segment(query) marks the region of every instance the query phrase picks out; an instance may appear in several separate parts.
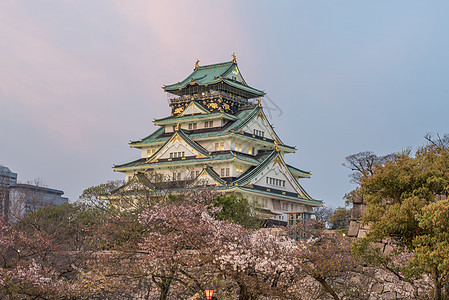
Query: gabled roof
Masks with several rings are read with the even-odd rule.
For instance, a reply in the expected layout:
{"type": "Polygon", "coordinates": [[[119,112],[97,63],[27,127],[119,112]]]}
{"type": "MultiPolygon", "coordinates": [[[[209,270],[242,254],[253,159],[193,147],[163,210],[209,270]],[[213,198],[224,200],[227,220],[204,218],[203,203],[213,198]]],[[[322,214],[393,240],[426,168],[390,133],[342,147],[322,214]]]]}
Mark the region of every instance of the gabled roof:
{"type": "Polygon", "coordinates": [[[279,152],[275,150],[273,150],[270,152],[267,151],[267,156],[262,157],[263,160],[257,167],[249,169],[236,180],[232,183],[235,185],[242,186],[249,184],[253,178],[257,176],[263,172],[268,166],[271,162],[276,161],[282,165],[286,170],[286,177],[293,186],[296,191],[299,195],[303,195],[307,199],[313,200],[302,187],[297,181],[286,164],[279,152]]]}
{"type": "Polygon", "coordinates": [[[163,127],[159,127],[158,129],[151,134],[144,138],[139,140],[134,141],[130,141],[130,145],[140,144],[144,144],[154,142],[163,142],[169,139],[168,138],[162,139],[161,138],[161,134],[162,136],[165,132],[165,128],[163,127]]]}
{"type": "Polygon", "coordinates": [[[210,166],[205,165],[202,172],[199,174],[189,186],[190,187],[192,187],[198,185],[198,183],[202,183],[200,181],[205,179],[200,178],[205,176],[208,177],[213,181],[219,186],[226,186],[226,181],[221,178],[210,166]]]}
{"type": "Polygon", "coordinates": [[[184,88],[190,85],[208,85],[222,82],[236,88],[244,90],[257,96],[263,96],[265,93],[249,86],[247,84],[244,80],[240,83],[228,79],[225,77],[237,67],[237,63],[233,61],[227,62],[203,66],[199,66],[195,68],[193,72],[189,75],[182,81],[174,84],[166,85],[162,88],[167,92],[179,90],[184,88]]]}
{"type": "Polygon", "coordinates": [[[254,168],[250,169],[243,174],[236,180],[232,184],[243,185],[247,183],[254,177],[258,175],[278,154],[275,150],[274,150],[270,152],[267,152],[268,155],[264,157],[264,159],[259,165],[254,168]]]}
{"type": "Polygon", "coordinates": [[[204,163],[225,161],[229,161],[235,159],[239,160],[243,163],[247,163],[251,165],[257,165],[260,161],[260,159],[253,158],[247,155],[240,153],[231,151],[227,151],[223,153],[221,151],[217,153],[213,153],[209,157],[198,158],[194,156],[190,157],[177,158],[172,160],[164,159],[160,159],[156,162],[152,162],[147,158],[141,158],[131,162],[112,166],[117,171],[127,171],[132,170],[136,168],[149,168],[154,166],[167,165],[176,165],[181,161],[185,164],[195,164],[204,163]]]}
{"type": "MultiPolygon", "coordinates": [[[[239,111],[235,116],[224,113],[199,114],[186,116],[182,117],[172,116],[165,118],[154,120],[155,124],[160,125],[175,124],[180,121],[190,120],[200,118],[212,118],[216,116],[222,116],[226,119],[230,120],[229,124],[223,127],[209,128],[205,130],[188,131],[183,129],[183,132],[192,140],[199,138],[213,137],[226,135],[230,133],[237,134],[250,139],[262,141],[263,142],[272,143],[275,141],[268,138],[264,138],[253,135],[250,133],[240,133],[241,129],[260,113],[264,114],[262,108],[258,106],[253,106],[255,107],[246,108],[239,111]]],[[[139,148],[146,144],[157,143],[166,143],[171,137],[170,133],[165,133],[164,127],[160,127],[152,134],[140,140],[130,142],[130,146],[139,148]]],[[[295,147],[286,145],[281,142],[278,146],[285,147],[287,151],[295,150],[295,147]]],[[[274,134],[280,142],[280,140],[276,134],[273,129],[274,134]]]]}
{"type": "Polygon", "coordinates": [[[153,162],[158,156],[164,147],[171,142],[176,140],[176,138],[179,138],[185,142],[191,147],[199,153],[205,156],[206,157],[210,156],[208,151],[201,146],[197,143],[190,139],[183,131],[183,129],[174,132],[170,139],[161,147],[150,157],[148,158],[148,162],[153,162]]]}
{"type": "Polygon", "coordinates": [[[155,119],[153,122],[157,125],[163,125],[172,124],[176,123],[180,121],[202,119],[208,119],[221,117],[225,119],[232,120],[237,120],[237,117],[228,113],[216,112],[217,113],[199,114],[195,114],[183,116],[180,115],[176,116],[171,116],[159,119],[155,119]]]}
{"type": "Polygon", "coordinates": [[[298,175],[301,178],[310,178],[311,176],[311,172],[309,171],[305,171],[300,169],[287,164],[288,169],[294,174],[298,175]]]}
{"type": "Polygon", "coordinates": [[[249,109],[243,110],[237,115],[239,119],[239,121],[231,125],[228,129],[230,131],[235,130],[233,131],[237,131],[243,127],[247,124],[260,112],[261,108],[262,107],[256,106],[252,109],[249,109]]]}
{"type": "Polygon", "coordinates": [[[128,192],[134,190],[140,190],[144,189],[149,190],[153,190],[152,186],[154,186],[152,184],[145,174],[140,172],[136,172],[133,177],[129,180],[123,185],[117,188],[110,192],[110,194],[116,194],[119,192],[128,192]],[[137,184],[138,188],[134,189],[133,190],[133,186],[136,186],[137,184]]]}
{"type": "Polygon", "coordinates": [[[207,109],[197,102],[195,101],[193,101],[189,103],[189,104],[179,116],[180,117],[186,116],[188,111],[193,108],[195,108],[201,112],[202,113],[206,114],[210,114],[210,113],[207,109]]]}

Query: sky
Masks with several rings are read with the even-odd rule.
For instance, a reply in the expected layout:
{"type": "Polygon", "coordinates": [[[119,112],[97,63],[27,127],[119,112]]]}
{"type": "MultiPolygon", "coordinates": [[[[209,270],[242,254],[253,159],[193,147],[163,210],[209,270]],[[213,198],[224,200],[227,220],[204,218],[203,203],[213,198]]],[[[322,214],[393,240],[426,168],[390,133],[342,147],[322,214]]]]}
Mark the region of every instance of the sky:
{"type": "Polygon", "coordinates": [[[182,80],[193,70],[196,59],[203,65],[231,60],[231,53],[236,52],[239,68],[248,84],[267,93],[263,103],[270,121],[283,141],[298,148],[297,153],[286,156],[287,163],[312,172],[312,177],[300,182],[313,198],[323,200],[326,206],[344,206],[343,195],[355,188],[348,176],[350,171],[342,166],[346,156],[362,151],[372,151],[380,155],[423,146],[425,133],[448,133],[447,116],[449,109],[449,22],[447,1],[235,1],[88,1],[0,0],[0,163],[18,174],[19,181],[25,182],[40,178],[50,187],[63,190],[70,201],[76,201],[85,188],[111,180],[124,179],[124,175],[113,172],[112,165],[127,162],[141,157],[138,150],[129,148],[128,141],[145,137],[156,129],[151,120],[170,115],[166,96],[161,87],[182,80]]]}

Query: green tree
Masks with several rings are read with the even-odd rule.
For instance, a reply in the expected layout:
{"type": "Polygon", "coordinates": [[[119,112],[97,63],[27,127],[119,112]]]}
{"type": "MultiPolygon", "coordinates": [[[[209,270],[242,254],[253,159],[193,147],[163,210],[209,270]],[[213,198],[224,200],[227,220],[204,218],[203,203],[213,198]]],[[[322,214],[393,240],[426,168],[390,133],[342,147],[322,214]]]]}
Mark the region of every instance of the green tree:
{"type": "Polygon", "coordinates": [[[366,237],[360,240],[354,245],[354,249],[359,255],[369,257],[369,244],[387,238],[392,238],[397,246],[398,253],[410,252],[414,254],[403,267],[391,267],[392,259],[377,252],[377,262],[388,266],[400,276],[411,277],[427,272],[432,275],[434,287],[434,299],[441,299],[442,292],[442,286],[447,280],[447,250],[441,252],[448,242],[447,236],[443,233],[447,228],[443,216],[448,216],[449,211],[446,202],[437,201],[448,196],[449,190],[449,148],[443,145],[430,143],[417,151],[414,158],[409,153],[397,154],[395,158],[384,165],[375,165],[373,175],[361,178],[361,190],[368,204],[363,217],[364,223],[370,224],[370,230],[366,237]]]}
{"type": "Polygon", "coordinates": [[[334,214],[330,216],[329,222],[330,228],[336,230],[340,230],[346,233],[348,229],[351,218],[351,209],[348,209],[344,207],[337,207],[339,208],[335,209],[334,214]]]}
{"type": "Polygon", "coordinates": [[[239,198],[234,194],[227,196],[223,195],[215,198],[212,203],[216,207],[221,207],[221,210],[217,213],[215,217],[219,220],[224,220],[239,224],[247,228],[256,229],[260,228],[262,225],[262,221],[256,216],[255,212],[255,208],[244,198],[239,198]]]}

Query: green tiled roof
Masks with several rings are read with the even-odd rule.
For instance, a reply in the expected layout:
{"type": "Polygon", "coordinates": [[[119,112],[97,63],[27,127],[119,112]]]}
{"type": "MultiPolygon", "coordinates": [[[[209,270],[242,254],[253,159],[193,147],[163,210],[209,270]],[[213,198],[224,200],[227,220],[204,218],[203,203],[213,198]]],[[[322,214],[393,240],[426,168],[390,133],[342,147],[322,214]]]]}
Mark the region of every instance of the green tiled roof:
{"type": "Polygon", "coordinates": [[[255,192],[265,194],[267,195],[280,197],[298,201],[306,202],[318,206],[320,206],[324,203],[320,200],[310,199],[301,198],[287,195],[273,193],[261,190],[256,190],[249,188],[241,186],[239,186],[240,189],[255,192]]]}
{"type": "Polygon", "coordinates": [[[238,178],[234,183],[234,184],[243,185],[245,184],[255,176],[269,164],[278,154],[279,153],[273,150],[258,166],[252,169],[251,169],[238,178]]]}
{"type": "Polygon", "coordinates": [[[132,162],[114,166],[115,169],[119,169],[133,167],[149,167],[153,166],[166,165],[184,163],[191,163],[189,162],[197,163],[201,163],[213,161],[218,161],[230,159],[234,157],[231,153],[226,153],[204,158],[197,158],[193,156],[184,160],[173,160],[169,161],[167,160],[149,163],[147,159],[140,159],[132,162]]]}
{"type": "Polygon", "coordinates": [[[226,181],[221,178],[210,166],[207,166],[205,170],[211,177],[219,183],[223,185],[226,185],[226,181]]]}
{"type": "Polygon", "coordinates": [[[228,80],[225,77],[238,65],[232,61],[227,62],[203,66],[199,66],[195,68],[193,72],[182,81],[174,84],[166,85],[162,88],[166,91],[170,91],[182,89],[191,84],[208,85],[216,83],[223,82],[229,85],[246,91],[257,95],[262,96],[265,94],[264,92],[253,88],[248,86],[245,81],[242,84],[228,80]]]}
{"type": "Polygon", "coordinates": [[[310,177],[311,176],[311,172],[309,171],[305,171],[292,166],[287,164],[287,166],[291,172],[297,173],[301,173],[302,174],[306,177],[310,177]]]}
{"type": "Polygon", "coordinates": [[[206,156],[209,156],[209,152],[197,143],[189,138],[189,136],[184,133],[184,130],[180,130],[175,133],[178,133],[181,138],[189,145],[200,153],[206,156]]]}
{"type": "Polygon", "coordinates": [[[170,123],[174,123],[180,121],[189,120],[199,118],[197,119],[202,119],[206,118],[208,119],[212,117],[220,116],[222,115],[226,117],[226,119],[233,120],[237,120],[236,116],[225,113],[217,112],[219,113],[202,114],[198,114],[190,115],[179,117],[175,116],[171,116],[159,119],[156,119],[152,122],[161,124],[170,123]]]}
{"type": "Polygon", "coordinates": [[[255,94],[259,96],[264,96],[265,94],[265,92],[261,91],[246,85],[243,85],[237,82],[232,81],[227,79],[223,79],[223,82],[234,87],[245,90],[246,91],[255,94]]]}
{"type": "Polygon", "coordinates": [[[157,138],[165,132],[165,128],[164,127],[160,127],[154,132],[148,136],[140,140],[130,142],[131,145],[138,144],[144,144],[154,142],[159,142],[168,140],[171,137],[163,138],[157,138]]]}
{"type": "MultiPolygon", "coordinates": [[[[182,130],[192,141],[198,138],[213,137],[226,135],[235,130],[234,134],[237,134],[253,140],[264,141],[264,140],[258,137],[253,137],[248,134],[241,134],[237,132],[252,120],[262,108],[255,106],[254,108],[244,109],[238,112],[235,116],[226,114],[223,114],[236,121],[229,126],[216,131],[200,132],[182,130]]],[[[130,142],[130,145],[143,145],[143,144],[167,142],[171,137],[171,135],[166,135],[163,125],[152,134],[140,140],[130,142]]],[[[154,122],[168,123],[172,121],[193,119],[191,118],[209,117],[222,114],[220,113],[211,113],[213,114],[201,115],[194,115],[182,117],[169,117],[156,120],[154,122]]],[[[286,145],[279,145],[280,147],[284,147],[292,149],[296,148],[294,147],[286,145]]],[[[270,142],[267,138],[265,142],[269,143],[270,142]]]]}
{"type": "Polygon", "coordinates": [[[236,131],[240,129],[253,119],[261,109],[258,105],[252,109],[248,109],[240,111],[237,116],[238,117],[238,121],[234,123],[229,127],[226,129],[230,131],[234,130],[236,131]]]}
{"type": "Polygon", "coordinates": [[[114,169],[118,170],[119,169],[134,167],[141,167],[145,166],[148,167],[169,164],[197,162],[201,162],[202,163],[206,162],[228,160],[234,158],[243,161],[256,165],[259,164],[259,161],[253,158],[243,155],[239,153],[234,153],[232,150],[227,153],[222,153],[209,156],[205,158],[187,157],[183,160],[175,159],[170,161],[166,160],[162,160],[155,162],[149,163],[149,158],[141,158],[137,160],[131,162],[118,165],[114,165],[114,169]]]}

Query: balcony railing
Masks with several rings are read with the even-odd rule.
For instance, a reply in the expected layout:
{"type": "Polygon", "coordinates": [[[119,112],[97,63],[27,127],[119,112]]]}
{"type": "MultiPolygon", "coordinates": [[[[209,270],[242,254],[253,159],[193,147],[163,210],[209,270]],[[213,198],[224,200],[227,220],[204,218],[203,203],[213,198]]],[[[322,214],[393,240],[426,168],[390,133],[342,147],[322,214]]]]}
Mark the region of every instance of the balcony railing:
{"type": "Polygon", "coordinates": [[[211,100],[216,99],[229,100],[245,105],[253,104],[254,103],[253,99],[247,99],[238,95],[222,91],[213,91],[211,92],[205,92],[186,95],[170,98],[172,94],[169,96],[169,103],[172,104],[181,103],[191,101],[196,101],[211,100]]]}

